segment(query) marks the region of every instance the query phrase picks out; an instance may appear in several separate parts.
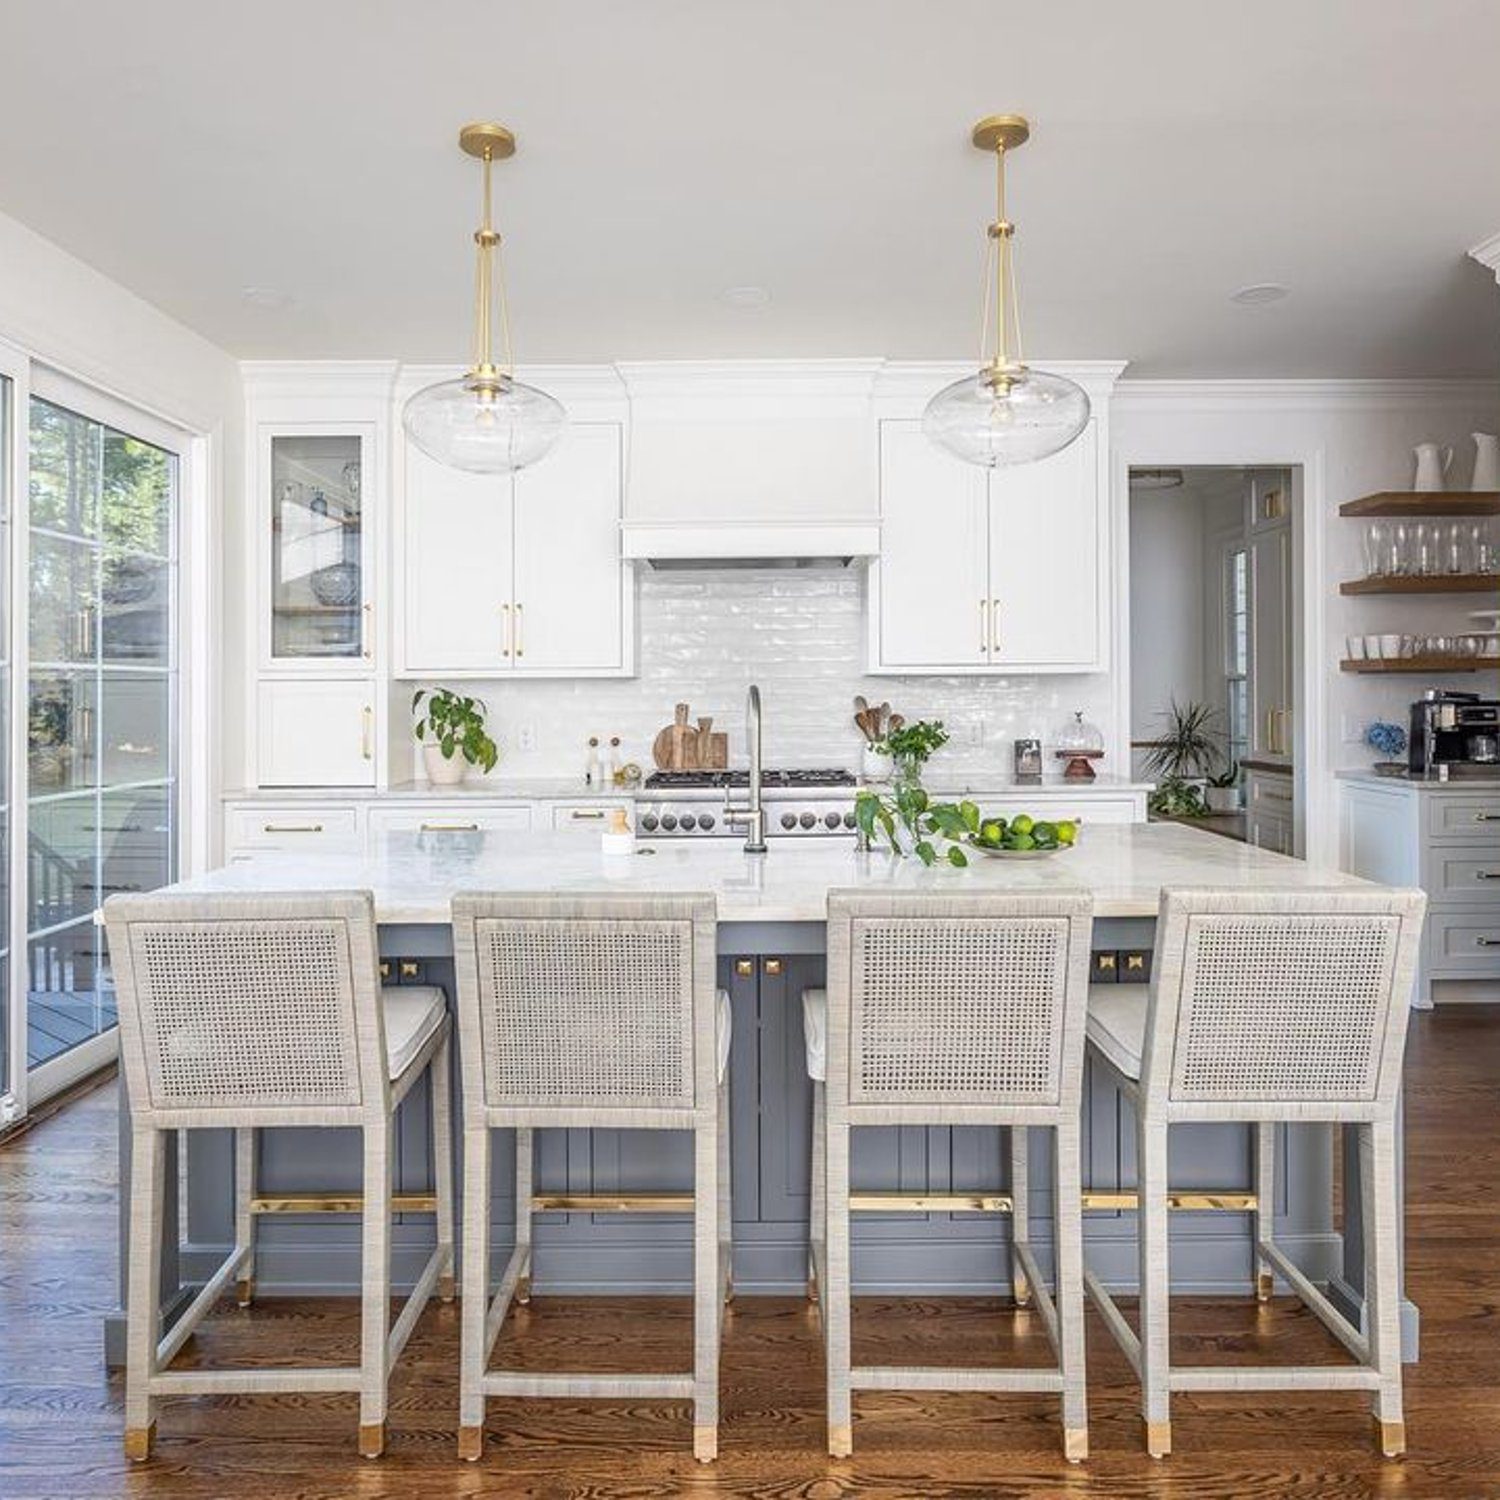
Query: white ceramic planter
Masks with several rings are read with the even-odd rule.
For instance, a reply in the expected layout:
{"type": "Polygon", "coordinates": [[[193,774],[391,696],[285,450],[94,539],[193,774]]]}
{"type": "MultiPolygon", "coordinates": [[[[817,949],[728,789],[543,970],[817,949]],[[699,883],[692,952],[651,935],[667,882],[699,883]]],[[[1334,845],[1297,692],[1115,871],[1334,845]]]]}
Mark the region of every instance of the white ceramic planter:
{"type": "Polygon", "coordinates": [[[1210,811],[1216,813],[1232,813],[1240,810],[1242,796],[1240,788],[1236,786],[1226,787],[1207,786],[1205,790],[1205,798],[1210,811]]]}
{"type": "Polygon", "coordinates": [[[862,750],[861,770],[863,778],[868,782],[885,782],[890,780],[894,767],[892,755],[877,750],[867,743],[862,750]]]}
{"type": "Polygon", "coordinates": [[[438,744],[426,744],[423,748],[425,768],[429,783],[438,786],[454,786],[463,782],[469,770],[469,763],[458,750],[451,759],[445,759],[438,744]]]}

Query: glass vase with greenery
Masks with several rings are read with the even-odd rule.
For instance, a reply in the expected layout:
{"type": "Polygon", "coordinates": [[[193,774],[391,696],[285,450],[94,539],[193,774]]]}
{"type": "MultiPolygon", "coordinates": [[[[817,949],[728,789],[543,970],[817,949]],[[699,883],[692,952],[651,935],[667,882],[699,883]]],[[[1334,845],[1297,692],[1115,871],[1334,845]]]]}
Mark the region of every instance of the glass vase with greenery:
{"type": "Polygon", "coordinates": [[[881,746],[892,758],[894,769],[893,781],[898,788],[920,786],[923,769],[928,759],[950,739],[942,721],[919,720],[890,731],[881,746]]]}

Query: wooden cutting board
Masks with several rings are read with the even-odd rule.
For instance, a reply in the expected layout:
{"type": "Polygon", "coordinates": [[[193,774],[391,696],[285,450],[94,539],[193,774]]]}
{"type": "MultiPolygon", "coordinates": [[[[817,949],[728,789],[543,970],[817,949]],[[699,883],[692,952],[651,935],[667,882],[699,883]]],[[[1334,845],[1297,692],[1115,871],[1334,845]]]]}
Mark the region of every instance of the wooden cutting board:
{"type": "Polygon", "coordinates": [[[697,734],[695,746],[698,768],[708,770],[727,770],[728,752],[728,734],[723,732],[713,732],[713,717],[703,716],[698,719],[697,734]]]}
{"type": "Polygon", "coordinates": [[[689,706],[686,702],[675,706],[674,722],[660,731],[653,742],[652,755],[656,768],[660,770],[689,770],[698,768],[698,732],[688,724],[689,706]]]}

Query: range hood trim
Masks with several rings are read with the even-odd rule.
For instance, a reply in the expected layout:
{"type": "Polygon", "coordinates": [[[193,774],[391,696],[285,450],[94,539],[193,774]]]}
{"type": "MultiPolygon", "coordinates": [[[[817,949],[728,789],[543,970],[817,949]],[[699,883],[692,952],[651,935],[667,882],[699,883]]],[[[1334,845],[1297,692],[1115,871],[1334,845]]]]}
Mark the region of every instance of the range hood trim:
{"type": "Polygon", "coordinates": [[[876,521],[816,522],[697,523],[625,521],[622,525],[622,555],[626,560],[678,567],[824,565],[841,567],[875,558],[880,550],[880,525],[876,521]]]}

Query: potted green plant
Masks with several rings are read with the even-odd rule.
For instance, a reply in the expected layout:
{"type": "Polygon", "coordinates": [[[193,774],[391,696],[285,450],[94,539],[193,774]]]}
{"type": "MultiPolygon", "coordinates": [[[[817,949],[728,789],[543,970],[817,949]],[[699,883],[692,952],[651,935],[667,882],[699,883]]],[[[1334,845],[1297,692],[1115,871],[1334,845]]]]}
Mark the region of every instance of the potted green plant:
{"type": "Polygon", "coordinates": [[[1202,785],[1174,776],[1164,776],[1148,797],[1148,812],[1158,817],[1203,817],[1209,810],[1202,785]]]}
{"type": "Polygon", "coordinates": [[[894,768],[894,781],[897,787],[920,786],[923,768],[928,759],[950,739],[942,721],[920,720],[889,731],[883,742],[876,746],[891,756],[894,768]]]}
{"type": "Polygon", "coordinates": [[[1223,759],[1222,733],[1217,726],[1218,712],[1210,705],[1192,702],[1180,706],[1173,697],[1168,708],[1160,717],[1166,721],[1166,730],[1151,741],[1145,760],[1147,773],[1169,780],[1204,783],[1223,759]]]}
{"type": "Polygon", "coordinates": [[[1239,783],[1241,766],[1231,758],[1222,770],[1212,775],[1208,779],[1204,794],[1209,811],[1217,813],[1233,813],[1240,809],[1242,796],[1239,783]]]}
{"type": "Polygon", "coordinates": [[[462,782],[471,766],[478,766],[485,772],[492,770],[499,760],[498,748],[485,727],[486,707],[482,700],[443,689],[416,691],[411,707],[416,716],[414,736],[422,745],[428,780],[435,785],[456,785],[462,782]]]}

